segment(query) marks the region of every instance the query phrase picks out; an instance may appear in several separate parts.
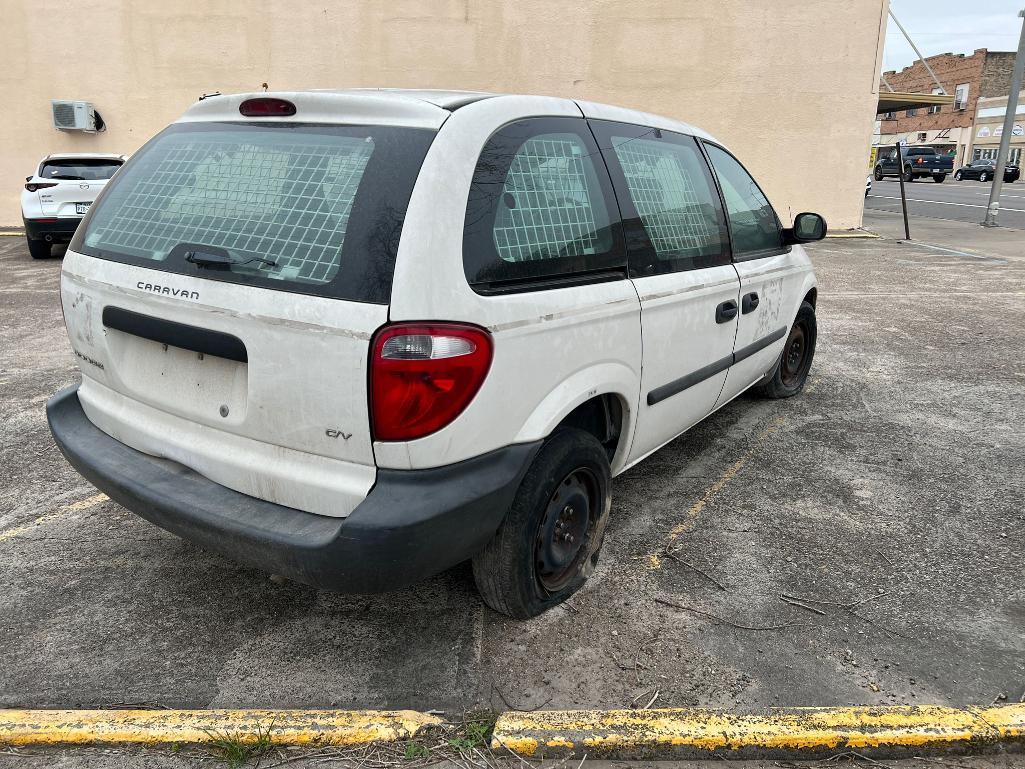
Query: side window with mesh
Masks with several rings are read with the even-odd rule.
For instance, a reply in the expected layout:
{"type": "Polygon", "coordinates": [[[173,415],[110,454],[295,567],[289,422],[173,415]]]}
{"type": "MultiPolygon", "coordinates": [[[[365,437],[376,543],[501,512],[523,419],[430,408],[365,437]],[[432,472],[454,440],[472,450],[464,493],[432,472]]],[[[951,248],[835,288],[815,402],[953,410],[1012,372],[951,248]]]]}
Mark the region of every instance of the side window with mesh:
{"type": "Polygon", "coordinates": [[[631,273],[641,276],[729,264],[729,251],[725,219],[709,169],[696,142],[692,137],[640,126],[592,121],[616,184],[626,226],[630,233],[631,273]]]}
{"type": "Polygon", "coordinates": [[[625,255],[618,213],[604,165],[584,120],[569,118],[540,118],[520,121],[504,127],[490,139],[479,157],[469,195],[464,232],[464,265],[467,279],[476,289],[499,288],[507,285],[625,267],[625,255]]]}

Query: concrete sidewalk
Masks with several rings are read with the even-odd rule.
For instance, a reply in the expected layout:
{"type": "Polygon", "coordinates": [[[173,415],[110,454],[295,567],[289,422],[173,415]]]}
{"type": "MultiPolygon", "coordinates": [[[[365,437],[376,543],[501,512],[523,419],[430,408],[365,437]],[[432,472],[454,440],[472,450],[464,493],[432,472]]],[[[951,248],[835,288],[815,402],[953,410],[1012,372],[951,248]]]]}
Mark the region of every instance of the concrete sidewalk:
{"type": "MultiPolygon", "coordinates": [[[[974,223],[918,216],[911,216],[909,220],[911,239],[915,244],[937,246],[983,257],[1025,260],[1025,230],[1004,227],[988,228],[974,223]]],[[[869,209],[865,209],[863,228],[892,240],[904,240],[903,215],[869,209]]]]}

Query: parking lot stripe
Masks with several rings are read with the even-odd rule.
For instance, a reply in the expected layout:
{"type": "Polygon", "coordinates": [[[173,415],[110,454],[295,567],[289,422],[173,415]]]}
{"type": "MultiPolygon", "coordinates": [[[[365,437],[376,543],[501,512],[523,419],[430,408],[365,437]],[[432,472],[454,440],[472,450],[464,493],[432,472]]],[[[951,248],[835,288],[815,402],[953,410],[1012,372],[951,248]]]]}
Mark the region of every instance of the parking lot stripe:
{"type": "Polygon", "coordinates": [[[870,756],[891,757],[935,751],[971,751],[997,748],[1008,749],[1025,747],[1025,704],[982,708],[958,708],[938,706],[898,706],[818,708],[778,708],[747,714],[711,709],[516,712],[500,715],[493,734],[492,748],[505,747],[523,757],[546,758],[586,754],[593,758],[786,758],[803,759],[854,751],[870,756]]]}
{"type": "Polygon", "coordinates": [[[682,519],[671,529],[663,546],[658,552],[649,554],[647,558],[649,568],[658,570],[661,566],[661,554],[670,550],[677,539],[689,530],[705,507],[741,470],[761,447],[770,435],[783,424],[783,417],[776,417],[757,435],[748,451],[725,470],[719,478],[706,488],[701,497],[687,510],[682,519]]]}
{"type": "Polygon", "coordinates": [[[327,745],[350,746],[410,739],[422,728],[443,723],[438,716],[412,711],[268,710],[10,710],[0,710],[0,743],[11,746],[144,744],[149,745],[171,744],[196,745],[229,738],[246,744],[266,740],[275,745],[327,745]]]}
{"type": "Polygon", "coordinates": [[[0,532],[0,542],[25,533],[51,520],[61,517],[64,512],[76,512],[93,507],[109,499],[106,494],[100,493],[64,506],[56,511],[44,514],[29,523],[0,532]]]}

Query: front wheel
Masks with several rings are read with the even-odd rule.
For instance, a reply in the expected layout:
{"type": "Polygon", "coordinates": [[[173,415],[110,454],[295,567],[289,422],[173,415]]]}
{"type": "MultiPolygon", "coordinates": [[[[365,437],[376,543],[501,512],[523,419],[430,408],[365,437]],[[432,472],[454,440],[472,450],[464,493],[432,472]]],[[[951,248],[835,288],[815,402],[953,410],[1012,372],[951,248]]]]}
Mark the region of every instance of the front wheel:
{"type": "Polygon", "coordinates": [[[961,171],[957,171],[954,175],[954,179],[957,181],[961,181],[963,177],[963,175],[961,171]]]}
{"type": "Polygon", "coordinates": [[[883,173],[881,167],[878,166],[874,168],[873,177],[875,181],[883,181],[883,173]]]}
{"type": "Polygon", "coordinates": [[[808,302],[803,301],[788,335],[780,357],[774,369],[757,388],[758,393],[765,397],[777,399],[790,397],[799,393],[805,385],[814,356],[817,336],[817,326],[814,307],[808,302]]]}
{"type": "Polygon", "coordinates": [[[483,599],[492,609],[518,619],[533,617],[566,600],[582,586],[596,565],[610,509],[611,472],[606,451],[592,434],[575,428],[558,429],[542,446],[524,477],[506,517],[495,536],[472,561],[475,582],[483,599]]]}
{"type": "Polygon", "coordinates": [[[986,172],[982,172],[979,177],[979,181],[982,182],[986,182],[989,180],[989,176],[986,172]]]}
{"type": "Polygon", "coordinates": [[[937,174],[932,176],[935,183],[943,183],[947,175],[943,174],[937,174]]]}

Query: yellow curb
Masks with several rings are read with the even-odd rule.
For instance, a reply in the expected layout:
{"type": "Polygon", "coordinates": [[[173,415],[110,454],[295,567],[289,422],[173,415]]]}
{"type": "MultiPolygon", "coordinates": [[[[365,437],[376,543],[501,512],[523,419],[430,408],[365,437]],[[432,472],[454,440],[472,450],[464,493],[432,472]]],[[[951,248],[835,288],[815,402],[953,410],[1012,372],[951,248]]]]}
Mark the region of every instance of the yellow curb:
{"type": "Polygon", "coordinates": [[[390,742],[410,739],[422,728],[444,723],[439,717],[414,711],[266,710],[28,710],[0,709],[0,744],[15,746],[126,744],[200,744],[227,738],[250,744],[266,737],[274,745],[325,745],[354,746],[377,742],[390,742]]]}
{"type": "Polygon", "coordinates": [[[957,708],[934,706],[906,706],[772,709],[749,715],[710,709],[672,709],[658,710],[511,712],[499,717],[493,735],[492,748],[506,748],[524,757],[550,757],[570,754],[622,758],[682,758],[720,756],[726,758],[813,757],[851,750],[884,757],[935,750],[966,752],[997,747],[1009,749],[1025,747],[1025,704],[983,708],[957,708]]]}
{"type": "Polygon", "coordinates": [[[856,231],[848,231],[833,233],[827,233],[826,238],[855,238],[878,239],[882,236],[865,230],[858,230],[856,231]]]}

